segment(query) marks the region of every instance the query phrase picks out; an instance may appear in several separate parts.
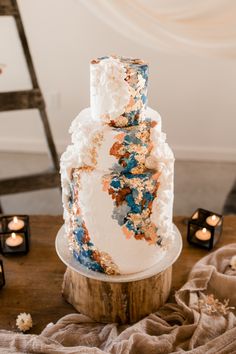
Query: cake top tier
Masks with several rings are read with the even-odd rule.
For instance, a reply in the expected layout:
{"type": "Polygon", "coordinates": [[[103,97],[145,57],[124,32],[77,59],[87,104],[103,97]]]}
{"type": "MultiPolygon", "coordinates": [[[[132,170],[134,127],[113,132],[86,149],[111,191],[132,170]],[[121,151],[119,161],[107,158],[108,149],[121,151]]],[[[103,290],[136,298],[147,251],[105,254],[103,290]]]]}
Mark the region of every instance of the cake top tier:
{"type": "Polygon", "coordinates": [[[106,56],[91,61],[90,70],[90,81],[91,107],[92,115],[95,120],[100,120],[114,127],[120,127],[138,125],[144,116],[147,100],[148,64],[139,59],[111,56],[106,56]]]}

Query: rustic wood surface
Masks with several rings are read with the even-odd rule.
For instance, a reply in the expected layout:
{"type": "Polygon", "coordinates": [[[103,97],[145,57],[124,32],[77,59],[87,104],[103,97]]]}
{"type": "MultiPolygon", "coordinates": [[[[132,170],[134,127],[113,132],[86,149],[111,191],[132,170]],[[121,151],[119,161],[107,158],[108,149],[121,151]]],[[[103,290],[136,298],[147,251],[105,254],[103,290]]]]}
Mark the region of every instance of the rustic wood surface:
{"type": "Polygon", "coordinates": [[[17,14],[17,12],[11,1],[12,0],[1,0],[0,3],[0,16],[13,16],[17,14]]]}
{"type": "Polygon", "coordinates": [[[4,15],[14,16],[15,22],[22,48],[26,61],[33,89],[29,90],[25,90],[8,92],[0,92],[0,112],[4,111],[37,108],[39,112],[44,131],[49,154],[53,165],[53,171],[50,175],[46,172],[39,175],[29,175],[27,180],[25,176],[15,178],[10,177],[0,181],[0,195],[18,193],[27,190],[24,185],[28,184],[30,190],[35,190],[44,188],[60,187],[59,174],[59,164],[58,157],[46,111],[44,99],[39,86],[31,54],[18,5],[16,0],[0,0],[0,16],[6,16],[4,15]],[[48,178],[50,179],[50,183],[47,182],[48,178]]]}
{"type": "MultiPolygon", "coordinates": [[[[72,306],[65,302],[61,294],[61,288],[63,280],[63,276],[66,268],[57,256],[54,245],[56,234],[62,224],[62,218],[59,216],[30,216],[31,226],[31,248],[29,253],[24,256],[5,257],[1,256],[4,262],[6,281],[6,286],[0,290],[0,328],[5,329],[15,329],[15,318],[21,312],[30,312],[34,321],[34,326],[30,333],[39,333],[48,323],[57,321],[61,317],[75,311],[72,306]]],[[[186,226],[184,223],[185,217],[176,217],[174,220],[182,235],[184,244],[183,250],[179,258],[173,267],[173,274],[172,293],[183,285],[187,279],[188,274],[194,264],[202,257],[208,254],[207,251],[188,245],[186,241],[186,226]]],[[[236,216],[225,216],[222,238],[215,248],[231,243],[236,242],[236,216]]]]}
{"type": "Polygon", "coordinates": [[[76,310],[88,316],[98,322],[107,323],[119,323],[123,324],[136,322],[153,312],[157,311],[167,300],[170,293],[172,268],[171,266],[164,271],[151,277],[137,281],[121,283],[106,282],[89,278],[78,273],[68,268],[65,273],[63,285],[63,295],[68,302],[74,306],[76,310]],[[96,298],[96,305],[93,303],[96,298]]]}
{"type": "Polygon", "coordinates": [[[5,195],[9,194],[27,192],[37,190],[52,188],[56,188],[61,185],[59,172],[55,172],[54,169],[47,171],[40,173],[29,175],[17,177],[8,178],[4,179],[0,179],[0,195],[5,195]]]}
{"type": "Polygon", "coordinates": [[[0,112],[15,110],[31,109],[36,108],[42,107],[42,109],[45,105],[43,98],[39,89],[33,89],[29,90],[16,91],[6,92],[1,92],[0,95],[0,112]]]}

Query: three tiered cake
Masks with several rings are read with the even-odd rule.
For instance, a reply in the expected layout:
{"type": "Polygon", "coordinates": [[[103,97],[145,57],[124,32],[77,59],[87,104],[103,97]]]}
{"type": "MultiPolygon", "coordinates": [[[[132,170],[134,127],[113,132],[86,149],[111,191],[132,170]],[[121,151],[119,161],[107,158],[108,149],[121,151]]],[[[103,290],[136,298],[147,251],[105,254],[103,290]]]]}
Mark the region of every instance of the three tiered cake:
{"type": "Polygon", "coordinates": [[[90,70],[91,80],[91,108],[83,109],[71,124],[72,144],[68,146],[61,158],[61,173],[65,228],[68,239],[68,246],[76,259],[88,269],[114,275],[140,272],[156,264],[168,251],[168,246],[173,240],[172,220],[174,156],[167,143],[165,134],[161,130],[161,118],[157,112],[147,107],[148,66],[143,60],[111,56],[99,58],[91,62],[90,70]]]}

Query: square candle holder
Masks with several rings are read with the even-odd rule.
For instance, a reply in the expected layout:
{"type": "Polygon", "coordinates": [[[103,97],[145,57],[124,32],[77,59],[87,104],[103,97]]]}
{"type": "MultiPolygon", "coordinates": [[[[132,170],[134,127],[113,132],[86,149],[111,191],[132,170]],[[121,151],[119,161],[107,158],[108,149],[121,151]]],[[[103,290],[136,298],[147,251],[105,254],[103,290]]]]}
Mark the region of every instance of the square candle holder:
{"type": "Polygon", "coordinates": [[[209,250],[211,250],[219,240],[222,232],[223,220],[223,216],[221,215],[204,209],[198,208],[193,214],[189,220],[188,219],[187,239],[190,244],[209,250]]]}
{"type": "Polygon", "coordinates": [[[3,265],[3,261],[1,259],[0,262],[0,290],[5,284],[5,278],[3,265]]]}
{"type": "Polygon", "coordinates": [[[3,255],[18,254],[24,254],[28,253],[29,249],[30,232],[29,221],[29,216],[25,215],[11,216],[13,215],[7,215],[0,218],[1,223],[0,240],[0,251],[3,255]]]}

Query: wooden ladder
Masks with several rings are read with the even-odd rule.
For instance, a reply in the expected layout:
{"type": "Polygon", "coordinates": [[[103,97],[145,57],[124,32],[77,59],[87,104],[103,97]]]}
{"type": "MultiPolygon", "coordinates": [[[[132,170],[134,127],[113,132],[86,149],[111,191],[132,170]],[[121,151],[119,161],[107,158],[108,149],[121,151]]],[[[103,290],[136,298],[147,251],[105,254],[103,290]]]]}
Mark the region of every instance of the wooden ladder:
{"type": "Polygon", "coordinates": [[[35,190],[59,187],[60,185],[58,156],[56,150],[49,123],[45,106],[45,102],[37,80],[37,78],[23,25],[19,9],[16,0],[0,0],[0,16],[13,16],[15,20],[16,26],[24,53],[32,84],[32,89],[28,90],[6,92],[0,93],[0,112],[6,111],[28,109],[38,109],[39,111],[43,126],[47,144],[53,166],[47,171],[40,173],[10,178],[0,179],[0,195],[3,195],[35,190]]]}

